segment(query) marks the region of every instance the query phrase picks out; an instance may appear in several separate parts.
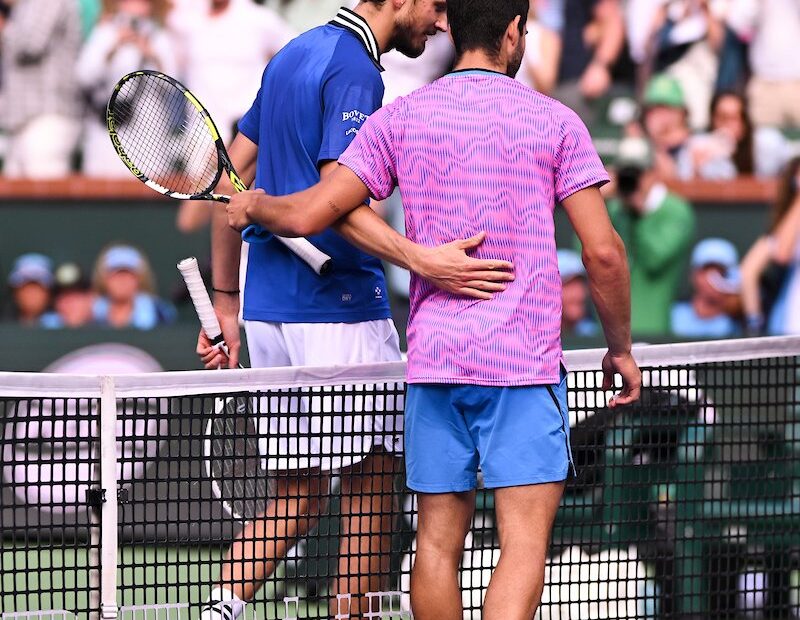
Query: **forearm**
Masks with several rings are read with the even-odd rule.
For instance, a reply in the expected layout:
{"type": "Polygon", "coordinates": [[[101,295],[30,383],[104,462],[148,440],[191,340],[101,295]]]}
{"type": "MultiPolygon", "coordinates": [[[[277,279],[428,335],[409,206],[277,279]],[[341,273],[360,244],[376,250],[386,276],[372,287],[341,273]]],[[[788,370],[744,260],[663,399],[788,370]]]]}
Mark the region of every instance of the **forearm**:
{"type": "Polygon", "coordinates": [[[795,255],[800,234],[800,200],[795,200],[789,211],[772,233],[774,240],[773,258],[778,263],[784,265],[788,264],[795,255]]]}
{"type": "Polygon", "coordinates": [[[722,20],[715,16],[706,4],[707,19],[708,23],[708,42],[715,51],[719,52],[723,47],[725,36],[725,25],[722,20]]]}
{"type": "Polygon", "coordinates": [[[557,80],[558,68],[560,60],[562,48],[561,40],[557,34],[547,30],[543,30],[542,43],[542,55],[541,62],[531,69],[534,84],[539,91],[545,94],[549,94],[555,86],[557,80]]]}
{"type": "Polygon", "coordinates": [[[606,0],[607,4],[603,9],[602,14],[601,36],[594,51],[592,62],[600,64],[610,69],[616,63],[623,49],[625,40],[625,26],[623,14],[618,2],[611,0],[606,0]]]}
{"type": "Polygon", "coordinates": [[[421,261],[424,248],[406,238],[393,229],[385,222],[369,207],[365,205],[356,209],[335,223],[333,227],[338,233],[358,248],[369,254],[408,270],[414,271],[414,267],[421,261]]]}
{"type": "Polygon", "coordinates": [[[239,269],[241,246],[241,238],[240,234],[228,226],[227,217],[224,205],[215,203],[212,207],[213,211],[211,227],[212,245],[212,287],[224,291],[237,291],[239,287],[239,269]]]}
{"type": "Polygon", "coordinates": [[[587,272],[591,295],[603,328],[609,350],[613,353],[629,352],[631,348],[630,317],[630,278],[624,246],[617,235],[613,246],[590,251],[584,248],[583,259],[587,272]]]}
{"type": "Polygon", "coordinates": [[[321,232],[352,211],[362,206],[369,196],[367,188],[349,168],[333,164],[335,166],[329,173],[325,173],[320,183],[308,189],[291,195],[278,197],[253,193],[248,198],[246,213],[250,220],[277,235],[289,237],[307,237],[321,232]]]}
{"type": "Polygon", "coordinates": [[[251,202],[247,207],[246,212],[249,220],[276,235],[284,237],[304,237],[320,233],[335,220],[334,216],[323,222],[320,218],[313,218],[303,206],[309,204],[310,190],[305,191],[285,196],[272,196],[265,194],[254,195],[251,202]]]}

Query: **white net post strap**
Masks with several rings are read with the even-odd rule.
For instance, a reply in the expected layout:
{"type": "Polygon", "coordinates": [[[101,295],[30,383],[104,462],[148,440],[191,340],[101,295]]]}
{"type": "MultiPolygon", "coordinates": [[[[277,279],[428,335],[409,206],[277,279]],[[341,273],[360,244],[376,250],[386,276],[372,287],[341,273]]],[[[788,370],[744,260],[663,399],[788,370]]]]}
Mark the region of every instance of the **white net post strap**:
{"type": "Polygon", "coordinates": [[[350,620],[351,600],[351,594],[347,593],[345,594],[337,594],[335,605],[336,605],[335,615],[333,616],[334,620],[350,620]]]}
{"type": "Polygon", "coordinates": [[[284,620],[297,620],[299,612],[300,606],[300,600],[298,596],[294,596],[290,597],[284,597],[284,617],[283,615],[284,620]]]}
{"type": "Polygon", "coordinates": [[[100,459],[95,461],[95,467],[99,467],[99,476],[94,475],[94,479],[99,481],[105,495],[105,501],[99,506],[92,509],[93,520],[92,535],[92,552],[96,555],[98,546],[100,555],[99,562],[100,570],[95,569],[98,565],[93,558],[90,585],[93,599],[91,603],[92,610],[91,617],[103,620],[114,620],[118,617],[117,596],[117,527],[118,521],[117,498],[117,398],[114,377],[106,376],[100,378],[100,459]],[[99,514],[99,528],[96,521],[99,514]],[[100,595],[97,601],[97,591],[100,595]]]}
{"type": "Polygon", "coordinates": [[[384,591],[380,592],[369,592],[365,595],[368,601],[368,611],[363,614],[364,619],[390,619],[411,618],[410,611],[402,608],[403,597],[404,593],[399,591],[384,591]],[[386,603],[386,609],[384,609],[384,603],[386,603]]]}

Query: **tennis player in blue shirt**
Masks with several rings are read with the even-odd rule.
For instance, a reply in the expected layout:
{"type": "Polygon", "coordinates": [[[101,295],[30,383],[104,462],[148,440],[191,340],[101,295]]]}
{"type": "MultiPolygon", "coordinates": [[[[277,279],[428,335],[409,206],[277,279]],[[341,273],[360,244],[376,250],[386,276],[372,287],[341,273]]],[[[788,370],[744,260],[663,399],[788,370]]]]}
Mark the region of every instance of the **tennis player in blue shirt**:
{"type": "MultiPolygon", "coordinates": [[[[366,205],[341,222],[336,232],[326,231],[309,240],[333,259],[333,273],[320,277],[268,233],[254,226],[242,235],[250,243],[242,312],[253,367],[350,364],[400,360],[397,332],[391,320],[385,279],[378,256],[412,270],[446,291],[486,299],[512,279],[507,262],[475,260],[465,254],[483,240],[483,234],[432,249],[415,245],[390,228],[366,205]]],[[[239,123],[240,132],[229,149],[233,163],[245,182],[274,196],[305,190],[331,172],[367,117],[380,106],[384,93],[379,55],[393,48],[412,58],[423,53],[427,38],[447,29],[445,0],[374,0],[360,2],[353,12],[342,8],[330,23],[300,35],[280,51],[267,65],[256,101],[239,123]]],[[[360,595],[387,587],[394,510],[393,479],[400,470],[395,454],[401,448],[402,420],[394,417],[364,416],[362,437],[343,437],[336,454],[326,453],[312,436],[306,454],[285,454],[308,467],[278,478],[277,501],[271,502],[264,517],[248,523],[231,548],[202,619],[237,616],[297,538],[311,530],[321,509],[319,496],[325,482],[307,473],[310,468],[340,471],[342,528],[339,570],[331,595],[352,594],[350,612],[356,616],[367,607],[360,595]]],[[[228,226],[225,208],[215,210],[212,229],[213,301],[231,355],[227,357],[200,334],[197,351],[208,368],[237,365],[240,347],[238,274],[241,237],[228,226]]],[[[271,437],[282,431],[279,420],[266,420],[271,437]]],[[[224,181],[217,191],[232,193],[224,181]]]]}

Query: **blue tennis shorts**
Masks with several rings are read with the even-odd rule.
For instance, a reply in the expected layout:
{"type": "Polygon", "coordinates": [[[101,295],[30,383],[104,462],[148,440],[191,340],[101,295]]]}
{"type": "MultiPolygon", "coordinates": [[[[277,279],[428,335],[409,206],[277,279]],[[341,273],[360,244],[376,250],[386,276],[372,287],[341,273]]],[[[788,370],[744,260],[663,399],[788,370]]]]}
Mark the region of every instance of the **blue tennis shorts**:
{"type": "Polygon", "coordinates": [[[476,489],[478,468],[482,471],[485,488],[493,488],[553,482],[565,480],[572,460],[569,442],[569,425],[566,402],[566,373],[562,371],[561,382],[556,385],[505,387],[445,384],[409,384],[407,391],[404,432],[407,484],[414,491],[429,493],[461,492],[476,489]]]}

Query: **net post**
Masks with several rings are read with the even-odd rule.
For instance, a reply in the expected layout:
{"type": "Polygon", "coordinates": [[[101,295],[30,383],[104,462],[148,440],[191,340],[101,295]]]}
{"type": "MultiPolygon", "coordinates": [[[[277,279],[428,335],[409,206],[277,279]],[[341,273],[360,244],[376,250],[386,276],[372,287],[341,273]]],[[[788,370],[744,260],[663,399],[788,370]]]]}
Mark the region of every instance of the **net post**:
{"type": "Polygon", "coordinates": [[[118,617],[117,596],[118,525],[117,480],[117,438],[116,434],[117,412],[116,394],[114,376],[103,376],[101,380],[100,462],[100,479],[102,488],[108,490],[110,496],[101,508],[101,556],[100,591],[101,601],[100,614],[101,620],[114,620],[118,617]]]}

